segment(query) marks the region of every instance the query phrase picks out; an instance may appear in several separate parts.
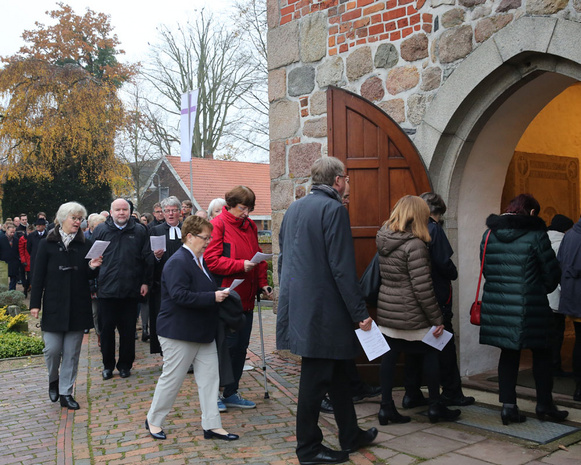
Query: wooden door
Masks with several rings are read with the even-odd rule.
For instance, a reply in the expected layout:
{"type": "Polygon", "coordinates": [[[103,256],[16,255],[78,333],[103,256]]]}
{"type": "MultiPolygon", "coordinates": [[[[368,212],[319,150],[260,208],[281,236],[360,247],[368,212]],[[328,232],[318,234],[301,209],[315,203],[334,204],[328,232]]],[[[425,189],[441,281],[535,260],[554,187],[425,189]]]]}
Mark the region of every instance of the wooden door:
{"type": "MultiPolygon", "coordinates": [[[[375,236],[382,224],[388,217],[395,203],[404,195],[417,195],[431,190],[430,181],[421,157],[412,142],[399,125],[378,107],[356,94],[331,86],[327,91],[328,137],[328,155],[336,157],[345,163],[350,180],[350,197],[349,212],[354,243],[358,276],[362,274],[376,252],[375,236]]],[[[377,385],[379,360],[370,363],[362,358],[359,362],[361,375],[369,382],[377,385]]],[[[374,318],[377,310],[370,307],[370,313],[374,318]]]]}

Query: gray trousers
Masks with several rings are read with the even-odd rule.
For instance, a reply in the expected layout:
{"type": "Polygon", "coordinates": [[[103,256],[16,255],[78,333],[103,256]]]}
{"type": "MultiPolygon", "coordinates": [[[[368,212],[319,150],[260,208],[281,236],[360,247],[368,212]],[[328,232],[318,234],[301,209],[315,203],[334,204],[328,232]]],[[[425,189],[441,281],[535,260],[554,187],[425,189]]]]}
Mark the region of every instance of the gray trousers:
{"type": "Polygon", "coordinates": [[[195,376],[202,413],[201,421],[203,430],[217,429],[222,427],[220,415],[217,404],[217,394],[219,387],[218,355],[215,341],[208,343],[200,343],[171,339],[159,336],[160,343],[163,351],[163,371],[157,383],[151,406],[147,416],[149,424],[161,427],[173,406],[187,373],[189,366],[193,363],[195,376]]]}
{"type": "Polygon", "coordinates": [[[44,351],[45,362],[47,367],[49,383],[59,379],[59,395],[72,395],[73,387],[77,374],[82,342],[84,334],[83,331],[69,331],[67,332],[43,332],[43,338],[45,345],[44,351]]]}

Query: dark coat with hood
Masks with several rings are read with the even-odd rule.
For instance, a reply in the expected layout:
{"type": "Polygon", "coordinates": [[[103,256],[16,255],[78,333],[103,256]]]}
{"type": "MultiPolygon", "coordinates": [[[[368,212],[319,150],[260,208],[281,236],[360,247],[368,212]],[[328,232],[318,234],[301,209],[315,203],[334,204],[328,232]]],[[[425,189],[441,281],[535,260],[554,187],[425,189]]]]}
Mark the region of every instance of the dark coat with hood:
{"type": "MultiPolygon", "coordinates": [[[[484,285],[481,312],[480,343],[507,349],[518,350],[528,348],[549,348],[552,342],[553,315],[548,303],[547,294],[553,291],[559,283],[560,275],[560,268],[546,231],[546,225],[542,219],[536,216],[505,214],[488,216],[486,224],[491,231],[485,255],[483,273],[486,280],[484,285]]],[[[487,232],[483,235],[480,250],[481,258],[487,232]]]]}
{"type": "Polygon", "coordinates": [[[0,259],[4,261],[8,264],[8,276],[12,277],[15,276],[19,276],[20,272],[20,264],[21,264],[19,252],[19,238],[15,233],[12,239],[12,244],[11,246],[7,235],[3,235],[0,239],[0,259]]]}
{"type": "Polygon", "coordinates": [[[42,308],[41,330],[51,332],[78,331],[93,328],[93,320],[89,282],[98,272],[89,268],[89,261],[85,257],[91,247],[91,242],[85,239],[83,232],[79,229],[75,237],[70,243],[67,250],[63,244],[59,230],[59,225],[48,234],[46,239],[39,242],[32,284],[30,303],[30,308],[42,308]]]}
{"type": "Polygon", "coordinates": [[[458,272],[456,267],[451,258],[454,252],[441,225],[430,216],[428,226],[431,239],[429,247],[431,262],[431,272],[435,294],[439,305],[444,309],[450,309],[452,300],[452,288],[451,281],[458,279],[458,272]]]}
{"type": "Polygon", "coordinates": [[[279,234],[280,253],[278,264],[280,290],[277,319],[277,349],[289,349],[294,354],[307,357],[330,359],[354,359],[359,350],[354,330],[358,322],[369,317],[356,274],[355,257],[348,212],[338,200],[321,190],[313,190],[309,195],[291,204],[284,217],[279,234]]]}
{"type": "Polygon", "coordinates": [[[426,243],[409,232],[395,232],[384,226],[377,234],[376,240],[379,256],[381,282],[377,305],[377,324],[384,327],[403,330],[416,330],[442,324],[443,318],[434,293],[431,275],[430,260],[430,254],[426,243]]]}
{"type": "Polygon", "coordinates": [[[565,235],[561,243],[557,257],[560,263],[562,271],[561,284],[561,292],[558,311],[560,313],[574,317],[581,318],[581,307],[580,303],[581,299],[581,218],[565,235]]]}

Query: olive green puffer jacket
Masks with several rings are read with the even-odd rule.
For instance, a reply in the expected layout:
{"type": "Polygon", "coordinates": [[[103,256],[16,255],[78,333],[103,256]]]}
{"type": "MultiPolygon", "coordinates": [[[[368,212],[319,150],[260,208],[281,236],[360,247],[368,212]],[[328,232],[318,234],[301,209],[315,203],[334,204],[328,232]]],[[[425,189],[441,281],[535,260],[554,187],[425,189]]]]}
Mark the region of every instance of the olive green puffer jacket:
{"type": "MultiPolygon", "coordinates": [[[[519,350],[525,348],[546,348],[551,346],[553,315],[548,303],[547,294],[555,289],[560,279],[560,269],[546,231],[546,225],[541,218],[533,216],[505,214],[489,216],[486,223],[491,232],[485,256],[483,273],[486,278],[482,300],[480,336],[480,343],[507,349],[519,350]]],[[[487,231],[483,235],[480,249],[481,258],[487,231]]]]}

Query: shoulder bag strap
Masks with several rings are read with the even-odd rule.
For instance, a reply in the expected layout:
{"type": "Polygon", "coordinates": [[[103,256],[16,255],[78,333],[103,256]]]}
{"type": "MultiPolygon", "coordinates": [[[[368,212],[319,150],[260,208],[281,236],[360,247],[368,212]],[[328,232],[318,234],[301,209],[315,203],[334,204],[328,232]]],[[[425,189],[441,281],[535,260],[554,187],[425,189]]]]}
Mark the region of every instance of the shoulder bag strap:
{"type": "Polygon", "coordinates": [[[483,268],[484,264],[487,245],[491,230],[489,230],[486,238],[483,253],[480,272],[479,277],[476,293],[475,302],[476,304],[478,302],[478,298],[480,291],[481,280],[483,272],[483,268]]]}

